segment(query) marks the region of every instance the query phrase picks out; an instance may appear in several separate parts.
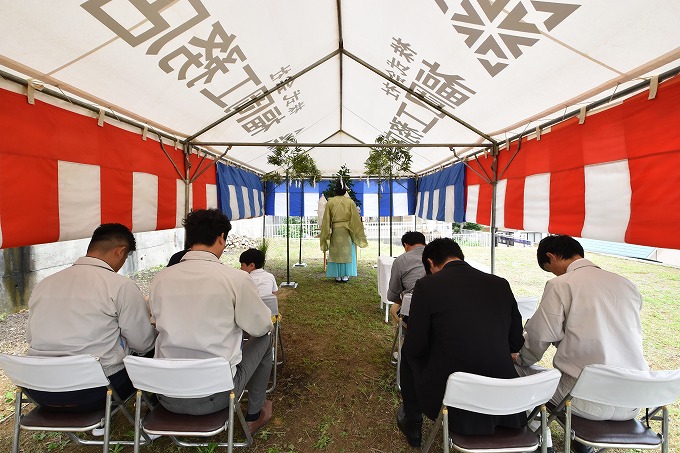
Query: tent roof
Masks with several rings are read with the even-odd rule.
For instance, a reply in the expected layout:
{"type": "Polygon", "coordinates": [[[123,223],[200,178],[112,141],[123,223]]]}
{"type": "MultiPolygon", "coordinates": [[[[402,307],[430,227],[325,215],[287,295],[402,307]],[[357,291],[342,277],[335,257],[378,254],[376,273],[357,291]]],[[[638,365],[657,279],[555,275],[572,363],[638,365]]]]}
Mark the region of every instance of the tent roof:
{"type": "MultiPolygon", "coordinates": [[[[535,0],[373,0],[291,0],[284,2],[272,0],[173,0],[150,2],[115,0],[86,0],[57,2],[0,0],[0,65],[167,132],[199,142],[262,143],[276,141],[292,131],[300,143],[373,143],[380,133],[409,142],[429,144],[483,144],[523,132],[595,98],[610,95],[645,78],[680,64],[680,2],[665,0],[588,0],[541,1],[535,0]]],[[[316,147],[310,152],[325,176],[336,172],[344,162],[356,174],[362,174],[368,148],[316,147]]],[[[447,147],[413,147],[413,171],[421,174],[455,158],[447,147]]],[[[227,158],[263,173],[273,169],[266,161],[267,147],[233,146],[227,158]]],[[[478,151],[480,147],[458,146],[458,156],[478,151]]],[[[211,146],[222,153],[226,147],[211,146]]]]}

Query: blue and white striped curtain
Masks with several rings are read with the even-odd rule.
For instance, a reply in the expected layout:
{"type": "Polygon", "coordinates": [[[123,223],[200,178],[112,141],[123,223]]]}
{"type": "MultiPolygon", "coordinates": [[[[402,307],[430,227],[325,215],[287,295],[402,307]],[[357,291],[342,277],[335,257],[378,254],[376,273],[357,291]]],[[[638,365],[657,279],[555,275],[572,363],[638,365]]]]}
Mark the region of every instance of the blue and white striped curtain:
{"type": "Polygon", "coordinates": [[[259,176],[254,173],[234,167],[218,163],[217,166],[217,182],[218,204],[220,210],[228,216],[230,220],[244,219],[263,216],[263,186],[259,176]]]}
{"type": "MultiPolygon", "coordinates": [[[[389,199],[390,186],[389,181],[382,181],[379,186],[377,179],[352,179],[352,186],[357,198],[361,202],[360,213],[362,217],[376,217],[378,213],[378,201],[380,198],[380,216],[390,216],[389,199]]],[[[332,181],[324,180],[314,185],[293,180],[290,185],[289,190],[290,216],[316,216],[317,212],[319,199],[332,181]]],[[[393,181],[394,194],[393,215],[397,216],[414,215],[416,206],[415,179],[400,179],[393,181]]],[[[267,183],[265,209],[266,215],[286,216],[286,192],[285,182],[278,185],[267,183]]]]}
{"type": "MultiPolygon", "coordinates": [[[[289,185],[289,202],[290,206],[289,215],[294,217],[303,216],[317,216],[318,202],[322,192],[328,187],[329,181],[322,181],[314,185],[308,182],[292,181],[289,185]]],[[[265,215],[287,216],[286,205],[286,186],[285,181],[278,185],[267,181],[266,186],[265,215]]]]}
{"type": "Polygon", "coordinates": [[[465,164],[459,163],[427,176],[420,178],[418,185],[416,215],[422,218],[450,222],[465,222],[465,164]]]}

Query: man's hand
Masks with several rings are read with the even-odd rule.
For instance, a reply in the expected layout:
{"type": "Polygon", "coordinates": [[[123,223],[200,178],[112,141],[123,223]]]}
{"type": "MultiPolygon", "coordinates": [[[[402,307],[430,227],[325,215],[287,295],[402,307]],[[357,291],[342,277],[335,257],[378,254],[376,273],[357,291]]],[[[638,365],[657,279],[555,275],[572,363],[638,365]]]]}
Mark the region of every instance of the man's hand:
{"type": "Polygon", "coordinates": [[[519,365],[521,365],[521,359],[519,351],[518,353],[511,353],[511,355],[513,362],[519,365]]]}

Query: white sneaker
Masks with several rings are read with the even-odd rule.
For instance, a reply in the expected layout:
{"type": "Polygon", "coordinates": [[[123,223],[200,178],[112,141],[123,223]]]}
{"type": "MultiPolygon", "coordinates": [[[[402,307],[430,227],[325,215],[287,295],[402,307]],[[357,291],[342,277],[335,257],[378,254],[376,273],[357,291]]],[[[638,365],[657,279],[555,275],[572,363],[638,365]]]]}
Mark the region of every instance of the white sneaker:
{"type": "Polygon", "coordinates": [[[349,277],[347,276],[343,276],[342,278],[342,282],[347,282],[349,281],[349,277]]]}

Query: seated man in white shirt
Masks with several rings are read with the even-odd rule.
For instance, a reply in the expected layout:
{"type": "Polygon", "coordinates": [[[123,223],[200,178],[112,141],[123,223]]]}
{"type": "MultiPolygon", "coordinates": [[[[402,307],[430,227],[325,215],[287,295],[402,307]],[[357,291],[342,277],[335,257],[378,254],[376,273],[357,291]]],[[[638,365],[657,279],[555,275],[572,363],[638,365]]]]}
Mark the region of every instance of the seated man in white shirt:
{"type": "Polygon", "coordinates": [[[264,270],[263,268],[265,261],[265,254],[260,250],[253,248],[249,248],[240,255],[239,260],[241,270],[248,272],[257,286],[260,297],[270,296],[278,291],[278,287],[274,275],[264,270]]]}
{"type": "MultiPolygon", "coordinates": [[[[44,279],[36,285],[29,301],[29,315],[26,337],[29,347],[28,355],[47,356],[60,356],[90,354],[98,358],[112,386],[123,399],[129,396],[134,390],[123,364],[123,358],[132,352],[145,353],[153,348],[155,335],[142,293],[132,280],[117,273],[124,264],[129,254],[136,249],[135,237],[126,226],[119,224],[103,224],[95,230],[85,256],[78,259],[72,266],[44,279]]],[[[31,398],[47,410],[75,412],[93,410],[105,407],[106,387],[101,388],[66,392],[45,392],[26,389],[31,398]]]]}
{"type": "MultiPolygon", "coordinates": [[[[226,246],[226,238],[231,226],[228,218],[217,209],[191,211],[184,221],[187,241],[192,245],[179,264],[161,270],[152,281],[150,288],[150,308],[159,333],[156,343],[155,356],[159,358],[200,358],[223,357],[230,361],[237,397],[248,387],[248,414],[246,418],[251,433],[255,432],[269,421],[272,415],[272,402],[265,399],[272,365],[271,340],[269,333],[273,328],[270,311],[260,298],[253,280],[244,272],[222,264],[219,259],[226,246]],[[250,339],[242,345],[243,332],[250,334],[250,339]]],[[[159,395],[159,401],[167,409],[173,412],[197,415],[213,413],[226,408],[229,402],[228,394],[224,392],[202,398],[182,399],[159,395]]]]}
{"type": "MultiPolygon", "coordinates": [[[[562,377],[552,401],[557,404],[571,391],[584,367],[593,364],[602,364],[637,370],[647,370],[648,366],[643,356],[641,318],[642,297],[635,285],[624,277],[601,269],[584,257],[584,250],[580,243],[570,236],[553,234],[540,241],[537,251],[538,264],[543,270],[554,273],[557,277],[547,282],[541,301],[535,313],[525,325],[525,342],[519,354],[514,354],[519,374],[525,375],[534,372],[529,366],[539,361],[550,345],[555,345],[557,349],[553,359],[553,366],[562,372],[562,377]]],[[[637,415],[638,409],[613,407],[575,399],[571,402],[574,415],[593,420],[629,420],[637,415]]],[[[573,449],[578,452],[592,451],[576,441],[573,449]]]]}

